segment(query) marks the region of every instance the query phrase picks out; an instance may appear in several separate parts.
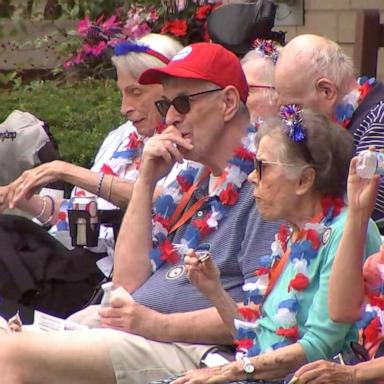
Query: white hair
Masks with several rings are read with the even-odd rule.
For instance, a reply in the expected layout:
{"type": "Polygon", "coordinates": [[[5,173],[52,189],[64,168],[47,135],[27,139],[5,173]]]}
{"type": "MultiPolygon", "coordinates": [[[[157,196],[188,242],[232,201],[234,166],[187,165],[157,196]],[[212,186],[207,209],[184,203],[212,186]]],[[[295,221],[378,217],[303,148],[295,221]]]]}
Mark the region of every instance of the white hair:
{"type": "MultiPolygon", "coordinates": [[[[241,60],[241,65],[243,66],[247,64],[262,60],[264,64],[259,68],[258,77],[262,80],[264,85],[269,85],[274,86],[274,81],[275,65],[272,59],[264,54],[264,53],[257,48],[255,48],[247,53],[241,60]]],[[[277,101],[277,93],[275,89],[270,89],[267,88],[259,90],[262,97],[271,105],[275,104],[277,101]]]]}
{"type": "MultiPolygon", "coordinates": [[[[132,76],[139,77],[142,72],[148,68],[165,66],[166,64],[159,59],[146,53],[131,52],[120,56],[112,56],[112,62],[116,68],[123,71],[129,71],[132,76]]],[[[170,37],[165,35],[151,33],[137,40],[138,43],[143,43],[153,50],[163,55],[169,59],[171,59],[182,49],[182,45],[177,41],[170,37]]]]}

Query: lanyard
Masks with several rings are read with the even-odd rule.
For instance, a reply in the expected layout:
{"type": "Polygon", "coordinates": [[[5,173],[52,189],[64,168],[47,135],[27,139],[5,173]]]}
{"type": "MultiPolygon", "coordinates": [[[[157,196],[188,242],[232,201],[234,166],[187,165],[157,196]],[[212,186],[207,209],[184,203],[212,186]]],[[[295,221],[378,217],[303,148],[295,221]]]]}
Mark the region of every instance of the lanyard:
{"type": "MultiPolygon", "coordinates": [[[[193,184],[183,196],[175,210],[170,219],[170,227],[169,234],[174,232],[192,218],[193,216],[203,205],[210,197],[209,195],[203,197],[197,200],[189,209],[184,212],[180,218],[179,217],[187,205],[196,189],[199,188],[203,180],[210,175],[210,170],[206,169],[197,182],[193,184]]],[[[218,179],[215,184],[213,190],[215,190],[220,183],[225,179],[227,173],[223,173],[218,179]]]]}

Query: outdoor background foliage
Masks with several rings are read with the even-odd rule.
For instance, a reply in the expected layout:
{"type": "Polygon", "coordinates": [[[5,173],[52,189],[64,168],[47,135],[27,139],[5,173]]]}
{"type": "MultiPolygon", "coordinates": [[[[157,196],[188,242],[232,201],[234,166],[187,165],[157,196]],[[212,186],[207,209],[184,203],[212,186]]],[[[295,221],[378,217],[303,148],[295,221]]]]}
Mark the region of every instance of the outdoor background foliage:
{"type": "MultiPolygon", "coordinates": [[[[0,123],[15,109],[27,111],[48,122],[52,132],[58,143],[60,152],[64,160],[84,166],[89,167],[102,141],[110,130],[119,126],[125,119],[119,112],[120,104],[120,96],[114,81],[115,71],[110,60],[115,45],[120,41],[128,39],[136,39],[149,32],[166,33],[178,39],[184,44],[207,39],[206,28],[206,17],[221,2],[200,0],[160,0],[156,1],[140,0],[133,1],[121,0],[48,0],[42,14],[34,14],[33,0],[18,1],[0,0],[0,20],[6,18],[11,19],[15,28],[23,29],[26,20],[34,21],[66,19],[78,21],[77,29],[73,30],[57,28],[53,33],[22,44],[16,43],[11,45],[11,49],[36,48],[52,49],[62,59],[58,66],[41,74],[40,79],[49,78],[53,80],[36,80],[36,74],[28,77],[28,73],[22,68],[0,73],[0,123]]],[[[0,29],[0,34],[10,33],[0,29]]]]}
{"type": "Polygon", "coordinates": [[[11,90],[0,92],[0,122],[4,120],[11,111],[15,109],[27,111],[48,122],[52,132],[58,143],[60,152],[64,160],[87,167],[91,164],[99,146],[110,130],[117,127],[124,122],[124,118],[120,113],[120,95],[113,80],[92,80],[88,79],[77,83],[65,85],[54,81],[36,82],[11,90]]]}

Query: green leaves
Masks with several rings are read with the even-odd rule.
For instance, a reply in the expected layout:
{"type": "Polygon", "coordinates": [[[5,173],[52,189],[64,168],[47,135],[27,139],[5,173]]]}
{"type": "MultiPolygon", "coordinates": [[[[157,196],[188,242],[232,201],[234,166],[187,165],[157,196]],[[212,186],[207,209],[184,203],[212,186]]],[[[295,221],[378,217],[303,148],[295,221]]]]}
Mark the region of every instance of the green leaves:
{"type": "MultiPolygon", "coordinates": [[[[26,86],[19,86],[16,90],[0,92],[0,122],[4,121],[12,110],[17,109],[30,112],[49,123],[52,132],[59,145],[59,149],[64,160],[87,167],[91,165],[97,150],[109,131],[117,127],[126,120],[120,113],[120,96],[114,81],[98,81],[88,79],[71,85],[62,85],[54,81],[35,81],[26,86]]],[[[12,81],[17,81],[17,74],[10,76],[12,81]]]]}

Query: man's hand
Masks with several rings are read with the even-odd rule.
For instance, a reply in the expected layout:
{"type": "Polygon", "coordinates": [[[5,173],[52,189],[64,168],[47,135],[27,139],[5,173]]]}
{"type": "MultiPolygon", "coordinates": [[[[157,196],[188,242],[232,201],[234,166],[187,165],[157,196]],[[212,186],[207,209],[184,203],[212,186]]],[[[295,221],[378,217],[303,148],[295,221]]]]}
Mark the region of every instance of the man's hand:
{"type": "Polygon", "coordinates": [[[12,191],[13,196],[10,202],[10,209],[18,206],[23,199],[30,199],[37,189],[59,179],[60,177],[61,170],[65,163],[58,160],[56,160],[51,162],[43,164],[35,168],[26,171],[18,178],[10,184],[12,191]]]}
{"type": "Polygon", "coordinates": [[[234,381],[244,379],[244,377],[239,377],[239,372],[242,376],[246,376],[241,373],[243,369],[234,366],[239,365],[238,361],[233,363],[227,364],[217,367],[207,368],[192,370],[188,371],[184,376],[175,380],[170,384],[213,384],[226,383],[230,381],[234,381]]]}
{"type": "Polygon", "coordinates": [[[183,163],[183,158],[180,152],[180,147],[190,151],[193,147],[189,140],[183,139],[180,133],[174,126],[170,126],[159,135],[156,135],[149,139],[145,145],[140,168],[140,177],[150,181],[150,182],[155,183],[162,178],[167,175],[175,163],[176,162],[183,163]]]}
{"type": "Polygon", "coordinates": [[[356,169],[357,161],[357,157],[354,157],[351,162],[349,171],[347,192],[348,198],[348,204],[351,211],[356,212],[360,212],[365,213],[369,218],[375,206],[377,193],[380,182],[380,175],[374,175],[372,179],[368,179],[362,178],[357,174],[356,169]]]}
{"type": "Polygon", "coordinates": [[[221,285],[220,278],[220,271],[214,262],[211,257],[202,262],[198,258],[196,254],[193,250],[190,250],[184,260],[186,268],[186,272],[187,276],[191,283],[199,289],[203,294],[209,298],[213,295],[218,292],[221,285]]]}
{"type": "Polygon", "coordinates": [[[167,315],[157,312],[126,298],[118,297],[112,298],[108,306],[100,308],[99,312],[101,325],[108,328],[112,328],[131,333],[155,340],[160,341],[162,333],[163,321],[167,315]]]}
{"type": "Polygon", "coordinates": [[[298,383],[303,384],[358,384],[355,368],[354,366],[342,365],[327,361],[323,360],[319,360],[312,363],[307,364],[298,370],[294,375],[299,379],[298,383]]]}

